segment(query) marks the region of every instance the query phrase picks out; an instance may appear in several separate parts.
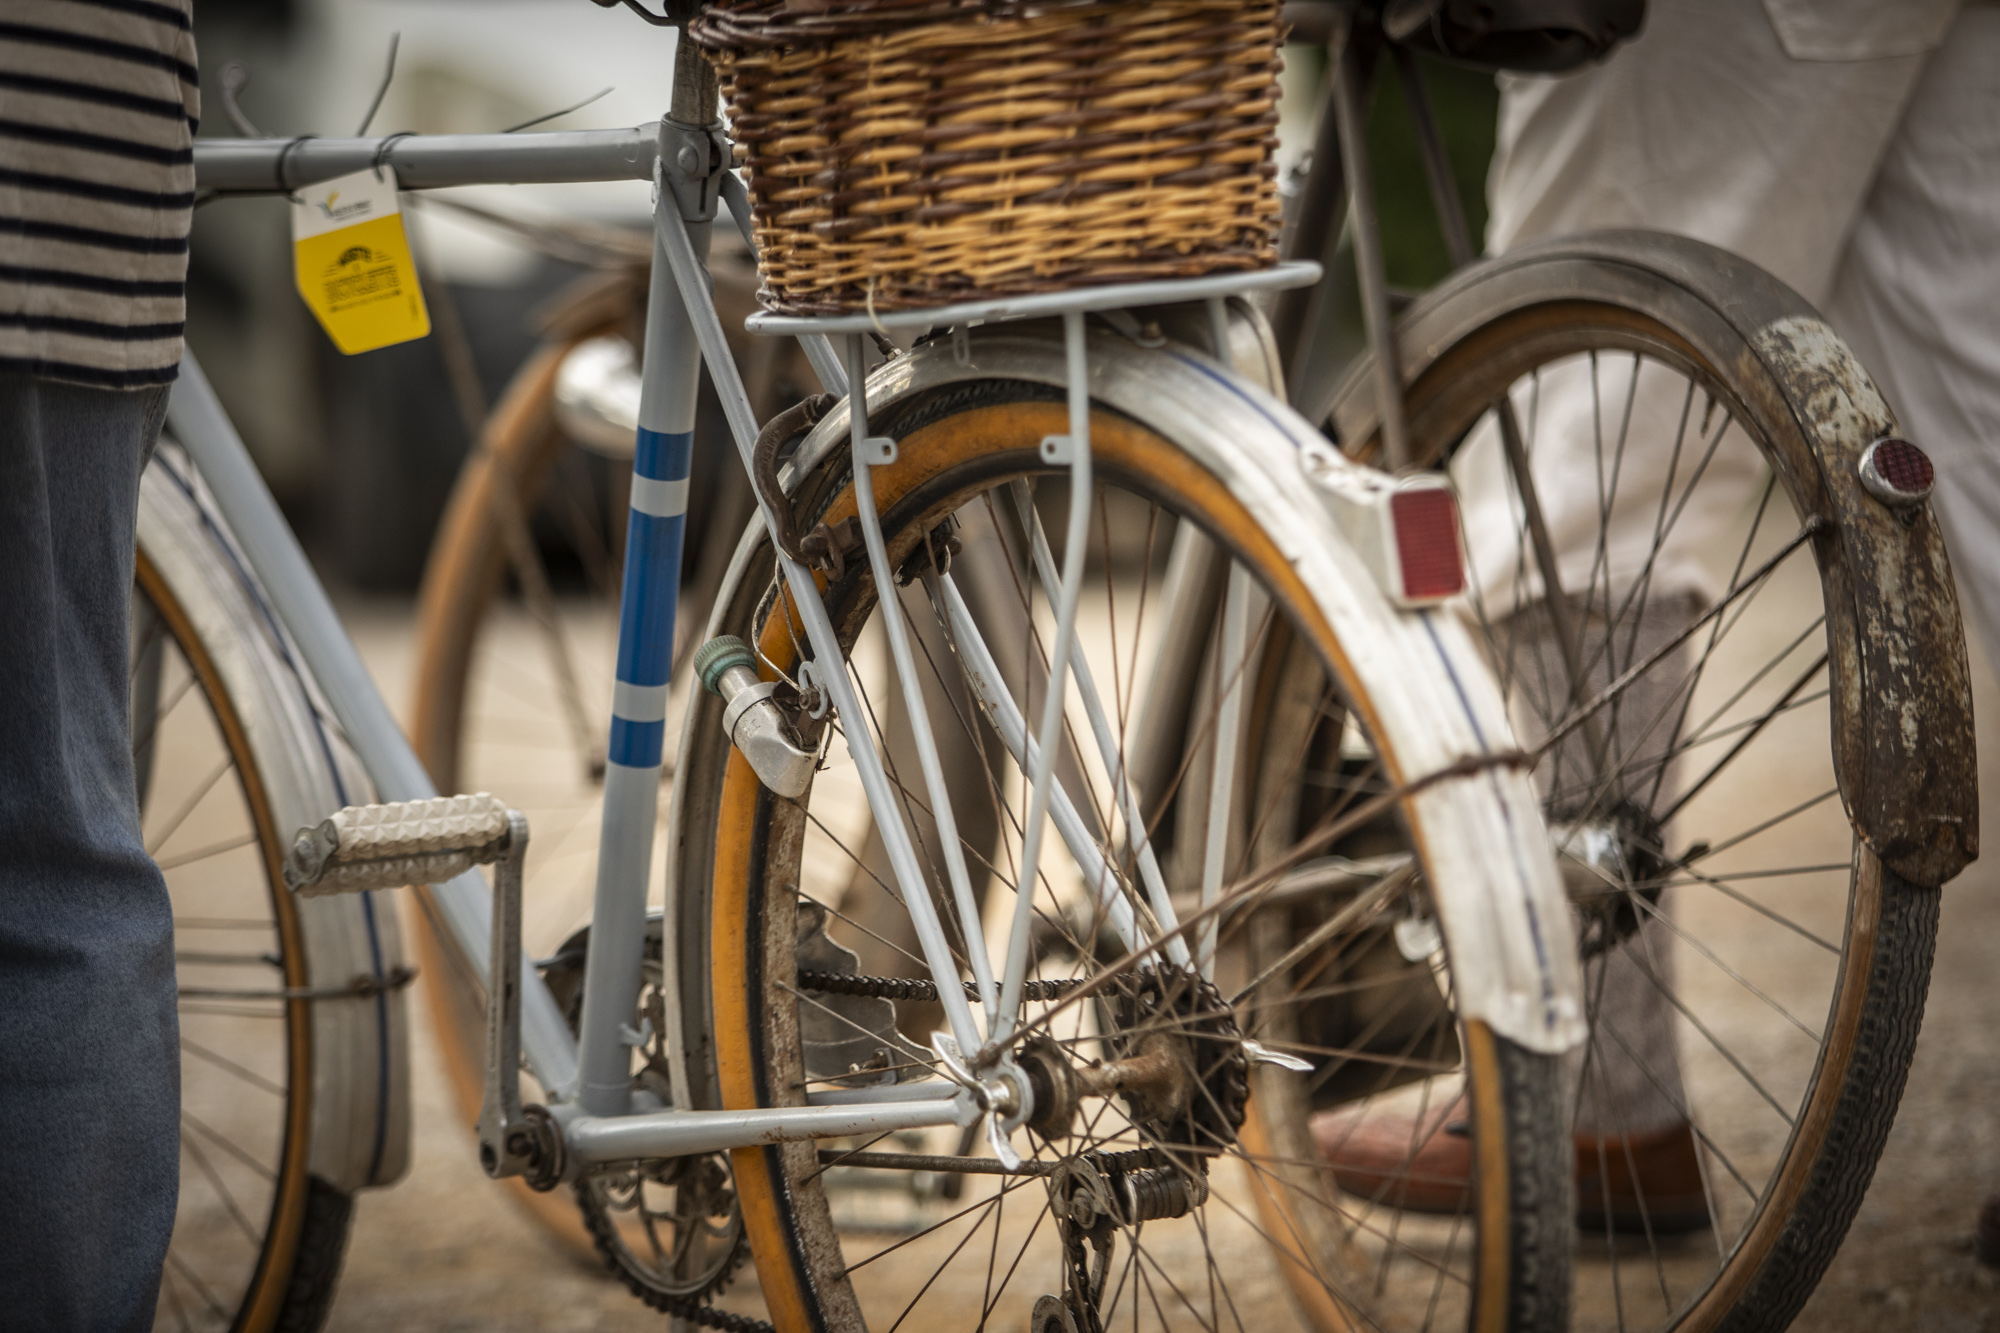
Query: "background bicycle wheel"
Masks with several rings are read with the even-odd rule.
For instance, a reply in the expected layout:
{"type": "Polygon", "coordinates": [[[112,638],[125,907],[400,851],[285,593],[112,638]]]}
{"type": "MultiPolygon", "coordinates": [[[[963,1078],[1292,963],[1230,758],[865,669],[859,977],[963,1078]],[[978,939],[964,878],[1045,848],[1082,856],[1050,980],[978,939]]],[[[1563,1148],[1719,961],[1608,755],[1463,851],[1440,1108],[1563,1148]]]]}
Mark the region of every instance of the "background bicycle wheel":
{"type": "Polygon", "coordinates": [[[294,900],[283,886],[279,864],[295,830],[348,800],[367,801],[369,787],[234,548],[223,534],[198,479],[175,445],[166,442],[143,480],[133,620],[134,751],[146,845],[163,871],[174,911],[182,1068],[181,1187],[156,1324],[173,1329],[311,1329],[324,1318],[337,1279],[355,1190],[398,1179],[407,1165],[408,1094],[402,990],[407,981],[393,901],[370,897],[294,900]]]}

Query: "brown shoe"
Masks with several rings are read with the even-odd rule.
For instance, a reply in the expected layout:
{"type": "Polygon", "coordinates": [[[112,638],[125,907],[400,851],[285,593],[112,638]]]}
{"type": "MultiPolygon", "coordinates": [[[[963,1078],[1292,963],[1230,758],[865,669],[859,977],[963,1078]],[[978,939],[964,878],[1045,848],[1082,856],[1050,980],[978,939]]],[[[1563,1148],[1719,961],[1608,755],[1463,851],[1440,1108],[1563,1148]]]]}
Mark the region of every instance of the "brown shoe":
{"type": "MultiPolygon", "coordinates": [[[[1346,1193],[1409,1211],[1454,1214],[1470,1206],[1473,1153],[1462,1101],[1429,1116],[1420,1131],[1409,1114],[1373,1113],[1355,1107],[1314,1115],[1309,1127],[1337,1185],[1346,1193]]],[[[1663,1131],[1634,1136],[1577,1136],[1578,1226],[1600,1233],[1606,1227],[1607,1178],[1611,1229],[1621,1233],[1683,1234],[1707,1228],[1710,1218],[1693,1131],[1685,1123],[1663,1131]]]]}
{"type": "Polygon", "coordinates": [[[1389,1206],[1418,1212],[1456,1214],[1471,1205],[1472,1150],[1462,1101],[1439,1111],[1431,1111],[1419,1129],[1412,1116],[1353,1107],[1314,1115],[1308,1127],[1338,1186],[1348,1194],[1389,1206]]]}
{"type": "Polygon", "coordinates": [[[1601,1138],[1579,1135],[1577,1139],[1578,1224],[1586,1230],[1604,1231],[1608,1210],[1611,1230],[1622,1233],[1683,1234],[1708,1228],[1711,1220],[1695,1136],[1686,1122],[1668,1129],[1644,1134],[1601,1138]]]}

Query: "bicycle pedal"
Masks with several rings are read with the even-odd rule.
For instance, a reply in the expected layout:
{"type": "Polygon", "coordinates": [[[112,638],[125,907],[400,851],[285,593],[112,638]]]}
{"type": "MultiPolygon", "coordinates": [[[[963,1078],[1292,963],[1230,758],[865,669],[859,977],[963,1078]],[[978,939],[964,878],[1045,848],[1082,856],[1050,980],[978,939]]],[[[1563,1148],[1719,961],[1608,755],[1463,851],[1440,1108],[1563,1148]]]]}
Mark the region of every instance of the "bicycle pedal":
{"type": "Polygon", "coordinates": [[[302,897],[446,882],[471,867],[496,861],[509,851],[511,824],[506,804],[488,792],[343,808],[317,826],[299,830],[283,867],[288,888],[302,897]]]}

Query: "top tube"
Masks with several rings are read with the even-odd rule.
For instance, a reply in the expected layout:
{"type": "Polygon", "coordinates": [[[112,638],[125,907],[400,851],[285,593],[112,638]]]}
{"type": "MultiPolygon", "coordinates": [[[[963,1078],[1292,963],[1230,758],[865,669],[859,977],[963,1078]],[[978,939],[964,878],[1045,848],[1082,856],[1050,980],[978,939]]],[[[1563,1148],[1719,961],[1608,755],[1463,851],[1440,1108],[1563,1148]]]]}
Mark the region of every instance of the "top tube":
{"type": "Polygon", "coordinates": [[[288,193],[298,188],[377,165],[393,168],[400,187],[417,189],[480,184],[537,184],[652,179],[658,150],[658,125],[648,124],[626,129],[508,134],[393,136],[338,138],[197,139],[194,144],[197,188],[227,194],[288,193]]]}

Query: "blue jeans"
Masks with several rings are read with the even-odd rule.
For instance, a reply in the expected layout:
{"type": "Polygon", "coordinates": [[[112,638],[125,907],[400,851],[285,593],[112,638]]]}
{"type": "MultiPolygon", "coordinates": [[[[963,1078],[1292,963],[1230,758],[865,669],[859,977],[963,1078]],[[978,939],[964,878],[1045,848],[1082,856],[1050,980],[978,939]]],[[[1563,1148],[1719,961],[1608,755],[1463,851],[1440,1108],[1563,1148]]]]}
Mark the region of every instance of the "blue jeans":
{"type": "Polygon", "coordinates": [[[141,840],[131,752],[128,646],[138,480],[163,418],[167,389],[109,392],[15,374],[0,374],[0,1326],[26,1330],[150,1329],[177,1200],[179,1065],[171,907],[165,885],[141,840]]]}

